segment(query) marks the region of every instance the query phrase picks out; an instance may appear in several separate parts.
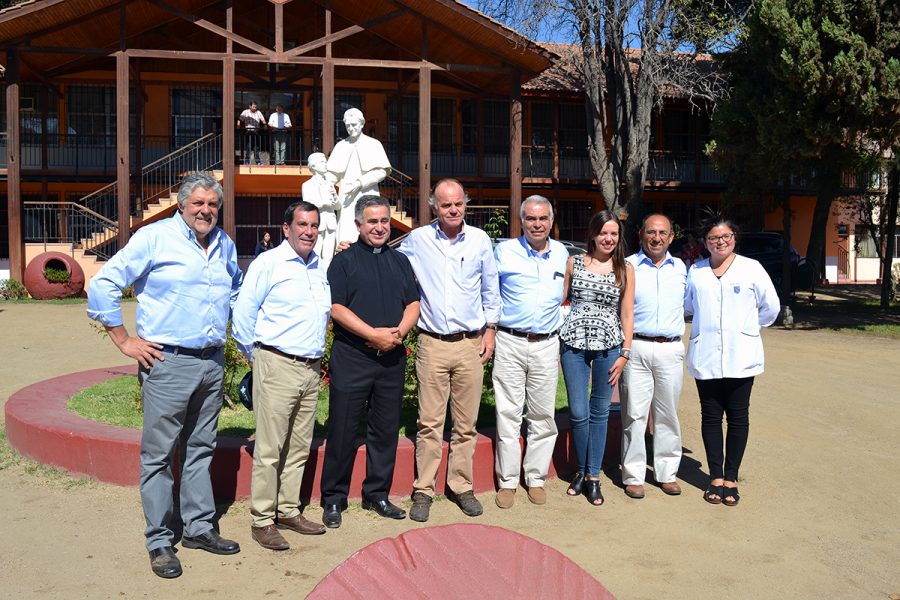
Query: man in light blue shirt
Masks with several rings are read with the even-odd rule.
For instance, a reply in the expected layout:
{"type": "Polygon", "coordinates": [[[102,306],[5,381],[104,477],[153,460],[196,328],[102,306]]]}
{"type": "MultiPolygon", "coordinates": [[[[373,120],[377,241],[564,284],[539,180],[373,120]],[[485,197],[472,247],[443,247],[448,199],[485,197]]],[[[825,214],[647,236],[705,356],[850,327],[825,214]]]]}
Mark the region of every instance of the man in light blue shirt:
{"type": "Polygon", "coordinates": [[[463,223],[468,198],[461,184],[452,178],[438,181],[429,200],[438,222],[412,230],[399,249],[409,257],[420,288],[421,306],[416,363],[419,409],[416,460],[418,477],[414,483],[413,503],[409,515],[412,520],[422,522],[428,519],[442,453],[443,428],[449,399],[453,429],[448,460],[447,493],[467,516],[480,516],[484,510],[472,490],[472,463],[476,440],[476,424],[483,380],[483,366],[492,356],[500,307],[497,271],[490,239],[484,231],[463,223]]]}
{"type": "Polygon", "coordinates": [[[651,408],[654,422],[653,459],[654,477],[664,493],[675,496],[682,492],[676,478],[682,454],[680,427],[677,414],[678,402],[683,380],[684,347],[681,340],[685,325],[683,308],[686,280],[686,269],[681,259],[670,256],[668,249],[674,237],[672,223],[667,216],[652,213],[645,218],[640,231],[641,251],[627,258],[635,268],[634,332],[630,359],[626,364],[622,378],[622,476],[625,492],[631,498],[639,499],[645,496],[644,484],[647,461],[644,437],[651,408]]]}
{"type": "Polygon", "coordinates": [[[278,529],[288,529],[304,535],[317,535],[325,532],[324,526],[311,522],[301,514],[298,507],[302,477],[312,441],[319,387],[321,360],[324,354],[326,330],[331,309],[331,295],[326,273],[313,249],[318,235],[319,212],[315,205],[301,200],[290,205],[284,215],[283,232],[285,238],[281,245],[259,256],[251,263],[234,311],[232,330],[240,349],[253,362],[253,401],[257,424],[253,460],[250,506],[252,536],[263,548],[286,551],[290,546],[278,529]]]}
{"type": "Polygon", "coordinates": [[[221,538],[213,527],[215,508],[210,473],[223,394],[224,347],[229,316],[242,279],[233,242],[216,224],[224,193],[216,179],[202,172],[187,175],[178,192],[178,214],[140,229],[91,281],[88,293],[88,316],[100,322],[122,353],[138,361],[143,407],[140,489],[147,527],[145,534],[153,572],[163,578],[179,577],[183,569],[174,553],[172,456],[179,441],[181,457],[180,511],[184,526],[182,544],[185,548],[198,548],[222,555],[239,552],[238,543],[221,538]],[[123,325],[121,310],[122,290],[133,283],[137,300],[137,336],[131,336],[123,325]]]}
{"type": "Polygon", "coordinates": [[[524,468],[528,498],[533,504],[543,505],[547,501],[544,486],[557,436],[555,417],[555,402],[558,377],[559,329],[563,321],[562,306],[568,252],[562,244],[549,238],[553,223],[552,205],[546,198],[536,195],[525,199],[520,208],[523,236],[499,244],[495,250],[502,302],[494,357],[493,380],[496,401],[497,443],[495,467],[499,488],[494,502],[503,510],[513,506],[521,472],[524,468]],[[520,434],[523,410],[527,403],[528,429],[525,457],[521,461],[520,434]]]}

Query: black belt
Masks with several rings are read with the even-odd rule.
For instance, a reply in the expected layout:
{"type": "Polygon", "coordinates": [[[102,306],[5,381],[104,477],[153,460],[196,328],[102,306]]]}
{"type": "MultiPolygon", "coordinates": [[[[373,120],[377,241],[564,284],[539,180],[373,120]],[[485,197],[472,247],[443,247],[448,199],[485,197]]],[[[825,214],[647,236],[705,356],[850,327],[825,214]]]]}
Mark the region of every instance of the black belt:
{"type": "Polygon", "coordinates": [[[267,351],[282,357],[296,362],[300,362],[306,364],[312,364],[320,360],[320,358],[312,358],[293,355],[282,351],[272,346],[261,343],[256,343],[256,347],[267,351]]]}
{"type": "Polygon", "coordinates": [[[420,330],[420,333],[439,340],[447,342],[456,342],[465,339],[470,339],[478,337],[482,334],[482,330],[470,331],[463,331],[451,334],[440,334],[431,332],[424,330],[420,330]]]}
{"type": "Polygon", "coordinates": [[[523,338],[530,342],[544,341],[557,335],[559,330],[548,333],[539,334],[522,331],[502,326],[498,326],[498,330],[517,337],[523,338]]]}
{"type": "Polygon", "coordinates": [[[650,341],[660,343],[677,342],[681,340],[681,336],[670,337],[656,336],[648,336],[641,334],[634,333],[632,338],[646,341],[650,341]]]}
{"type": "Polygon", "coordinates": [[[162,350],[164,352],[172,353],[174,355],[186,355],[203,359],[209,359],[216,355],[222,348],[222,346],[208,347],[199,349],[189,348],[179,346],[163,345],[162,350]]]}

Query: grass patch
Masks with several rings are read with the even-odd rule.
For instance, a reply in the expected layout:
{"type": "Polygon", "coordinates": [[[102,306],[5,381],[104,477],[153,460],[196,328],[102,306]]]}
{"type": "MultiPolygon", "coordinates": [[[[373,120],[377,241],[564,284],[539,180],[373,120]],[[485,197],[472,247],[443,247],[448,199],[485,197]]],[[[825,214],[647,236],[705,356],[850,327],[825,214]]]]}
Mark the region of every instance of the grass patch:
{"type": "MultiPolygon", "coordinates": [[[[136,429],[141,428],[143,419],[139,407],[140,389],[135,376],[122,376],[85,388],[74,395],[67,403],[68,409],[88,419],[107,424],[136,429]]],[[[224,406],[220,414],[218,427],[220,435],[242,438],[251,438],[255,432],[255,415],[239,404],[234,409],[224,406]]],[[[399,435],[403,437],[413,437],[417,429],[417,406],[415,401],[404,401],[401,407],[401,419],[399,435]]],[[[479,410],[478,427],[492,427],[496,424],[495,402],[492,388],[486,388],[479,410]]],[[[327,434],[328,402],[328,390],[326,385],[319,393],[314,430],[315,437],[323,437],[327,434]]],[[[556,396],[556,411],[568,410],[565,386],[560,374],[556,396]]],[[[360,433],[365,432],[365,418],[359,429],[360,433]]],[[[447,427],[451,423],[448,410],[447,427]]],[[[0,454],[0,466],[3,459],[0,454]]]]}
{"type": "Polygon", "coordinates": [[[94,481],[88,478],[75,476],[64,470],[56,467],[41,464],[21,456],[10,445],[5,432],[0,431],[0,471],[17,467],[29,475],[39,477],[47,482],[61,486],[66,489],[91,485],[94,481]]]}

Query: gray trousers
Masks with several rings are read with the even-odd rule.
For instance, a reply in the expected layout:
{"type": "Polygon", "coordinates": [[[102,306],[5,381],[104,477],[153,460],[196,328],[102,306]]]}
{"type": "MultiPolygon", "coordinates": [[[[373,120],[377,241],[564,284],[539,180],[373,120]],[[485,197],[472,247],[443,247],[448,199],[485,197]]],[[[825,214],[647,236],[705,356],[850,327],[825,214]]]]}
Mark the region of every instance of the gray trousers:
{"type": "Polygon", "coordinates": [[[145,533],[147,551],[173,545],[174,487],[172,460],[177,444],[180,455],[180,509],[184,535],[196,536],[212,529],[215,509],[210,473],[210,467],[215,447],[218,419],[223,397],[224,354],[221,349],[208,359],[166,352],[164,361],[157,360],[149,370],[140,367],[139,378],[141,382],[144,414],[141,444],[140,492],[147,526],[145,533]]]}

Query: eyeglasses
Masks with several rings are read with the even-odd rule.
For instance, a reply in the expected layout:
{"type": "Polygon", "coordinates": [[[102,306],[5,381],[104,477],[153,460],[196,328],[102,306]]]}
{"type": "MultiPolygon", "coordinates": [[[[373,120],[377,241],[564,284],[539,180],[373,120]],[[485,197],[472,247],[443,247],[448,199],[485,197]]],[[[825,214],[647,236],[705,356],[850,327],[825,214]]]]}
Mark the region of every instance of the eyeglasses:
{"type": "Polygon", "coordinates": [[[729,242],[734,238],[735,234],[733,233],[729,233],[716,236],[710,236],[706,237],[706,241],[710,243],[717,243],[718,241],[729,242]]]}

